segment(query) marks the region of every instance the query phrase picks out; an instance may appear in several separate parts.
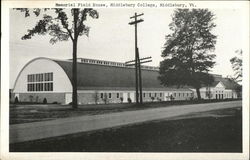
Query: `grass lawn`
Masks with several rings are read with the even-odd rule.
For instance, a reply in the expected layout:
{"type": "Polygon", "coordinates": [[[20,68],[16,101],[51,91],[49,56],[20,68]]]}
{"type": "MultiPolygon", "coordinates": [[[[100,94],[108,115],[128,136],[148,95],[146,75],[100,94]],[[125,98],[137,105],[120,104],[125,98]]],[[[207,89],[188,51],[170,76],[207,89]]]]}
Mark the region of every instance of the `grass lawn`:
{"type": "Polygon", "coordinates": [[[34,105],[26,104],[27,105],[21,104],[23,105],[17,104],[10,104],[10,110],[9,114],[10,118],[10,124],[29,123],[29,122],[44,121],[56,119],[61,118],[72,117],[86,115],[92,115],[109,113],[113,112],[117,112],[137,110],[144,109],[160,107],[167,107],[175,105],[182,105],[202,103],[217,102],[221,102],[217,100],[205,101],[206,100],[202,101],[181,101],[165,102],[161,102],[145,103],[143,106],[139,106],[134,104],[109,104],[103,105],[105,104],[99,105],[79,105],[79,109],[72,109],[70,105],[51,104],[47,105],[38,104],[34,105]]]}
{"type": "Polygon", "coordinates": [[[239,108],[227,109],[192,114],[180,117],[176,117],[171,119],[167,119],[142,123],[134,125],[89,132],[70,135],[27,142],[18,143],[10,145],[10,151],[22,152],[23,151],[30,152],[28,151],[37,152],[43,151],[46,152],[55,152],[53,151],[62,152],[242,152],[242,120],[241,107],[237,107],[239,108]]]}

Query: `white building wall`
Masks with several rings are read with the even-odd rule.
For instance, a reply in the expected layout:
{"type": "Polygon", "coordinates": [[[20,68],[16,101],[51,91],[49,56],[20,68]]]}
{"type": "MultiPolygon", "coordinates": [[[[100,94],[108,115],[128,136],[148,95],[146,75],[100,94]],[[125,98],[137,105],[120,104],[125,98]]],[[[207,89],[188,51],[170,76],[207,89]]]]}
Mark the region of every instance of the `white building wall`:
{"type": "MultiPolygon", "coordinates": [[[[223,95],[223,99],[228,99],[235,98],[233,99],[237,98],[237,93],[234,91],[230,89],[225,89],[225,87],[222,82],[220,82],[214,87],[210,87],[211,97],[210,99],[216,99],[216,95],[217,95],[217,99],[219,99],[219,95],[220,95],[220,99],[222,99],[222,95],[223,95]]],[[[202,87],[201,89],[200,87],[201,98],[204,99],[209,99],[208,95],[207,97],[208,88],[206,87],[202,87]]],[[[194,97],[197,98],[196,90],[195,89],[191,89],[193,92],[194,90],[194,97]]]]}
{"type": "Polygon", "coordinates": [[[70,81],[68,77],[62,68],[55,62],[49,59],[45,58],[36,58],[25,65],[24,67],[20,72],[17,78],[15,83],[13,92],[16,93],[32,93],[32,91],[27,92],[27,75],[29,74],[33,74],[44,73],[53,72],[53,91],[33,91],[33,93],[43,93],[50,92],[48,93],[55,92],[72,92],[72,86],[70,81]]]}

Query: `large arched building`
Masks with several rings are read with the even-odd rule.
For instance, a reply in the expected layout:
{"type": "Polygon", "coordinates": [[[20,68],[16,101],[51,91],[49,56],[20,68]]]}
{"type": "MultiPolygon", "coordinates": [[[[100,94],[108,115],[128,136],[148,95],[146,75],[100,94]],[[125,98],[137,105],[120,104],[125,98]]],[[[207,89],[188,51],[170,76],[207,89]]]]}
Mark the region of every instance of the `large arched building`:
{"type": "MultiPolygon", "coordinates": [[[[135,72],[133,67],[128,67],[123,63],[107,61],[80,58],[78,60],[77,74],[78,92],[78,102],[81,104],[106,103],[118,103],[122,102],[135,101],[135,72]]],[[[14,96],[18,98],[19,101],[24,102],[42,102],[46,98],[47,102],[51,103],[55,102],[63,104],[69,104],[72,100],[72,60],[59,60],[40,57],[41,58],[36,58],[27,63],[20,72],[15,82],[13,90],[14,96]]],[[[196,97],[195,93],[193,89],[187,87],[183,88],[167,87],[163,86],[158,79],[158,67],[142,66],[142,75],[143,97],[144,101],[168,101],[171,97],[176,100],[186,100],[196,97]]],[[[216,76],[218,80],[212,86],[201,88],[201,94],[203,99],[212,98],[222,99],[229,98],[237,98],[237,94],[232,87],[232,85],[220,76],[216,76]],[[206,93],[209,89],[211,93],[209,98],[206,93]]]]}

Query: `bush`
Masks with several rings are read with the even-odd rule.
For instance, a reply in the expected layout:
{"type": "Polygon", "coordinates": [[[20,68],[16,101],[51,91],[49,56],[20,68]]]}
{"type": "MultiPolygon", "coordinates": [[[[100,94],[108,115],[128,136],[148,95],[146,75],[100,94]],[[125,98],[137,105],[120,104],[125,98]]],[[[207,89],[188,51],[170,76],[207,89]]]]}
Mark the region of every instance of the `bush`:
{"type": "Polygon", "coordinates": [[[120,100],[122,104],[123,102],[123,97],[120,97],[120,100]]]}
{"type": "Polygon", "coordinates": [[[43,100],[43,104],[47,104],[47,99],[45,97],[43,100]]]}
{"type": "Polygon", "coordinates": [[[18,103],[19,102],[18,97],[15,97],[14,103],[18,103]]]}
{"type": "Polygon", "coordinates": [[[154,101],[155,97],[151,97],[152,103],[154,101]]]}
{"type": "Polygon", "coordinates": [[[132,102],[131,98],[126,99],[128,100],[128,103],[131,103],[132,102]]]}
{"type": "Polygon", "coordinates": [[[55,101],[51,104],[59,104],[57,103],[59,102],[55,101]]]}

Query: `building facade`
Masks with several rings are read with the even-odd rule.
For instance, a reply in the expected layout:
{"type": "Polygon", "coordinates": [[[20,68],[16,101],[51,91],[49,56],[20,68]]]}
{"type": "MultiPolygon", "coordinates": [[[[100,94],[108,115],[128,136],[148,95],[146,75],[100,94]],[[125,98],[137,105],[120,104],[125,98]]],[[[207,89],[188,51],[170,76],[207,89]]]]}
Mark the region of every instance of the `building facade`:
{"type": "MultiPolygon", "coordinates": [[[[91,104],[114,103],[124,103],[135,102],[135,72],[133,67],[128,67],[123,63],[99,60],[78,58],[77,76],[78,104],[91,104]]],[[[25,65],[18,75],[14,85],[13,91],[15,98],[16,96],[20,102],[31,102],[42,103],[45,98],[48,103],[54,103],[69,104],[72,100],[72,60],[59,60],[40,57],[32,60],[25,65]]],[[[187,100],[195,98],[196,96],[195,90],[189,87],[180,88],[163,86],[158,79],[158,67],[142,66],[142,77],[143,99],[145,102],[158,101],[183,100],[187,100]]],[[[226,82],[221,76],[217,76],[215,84],[208,87],[201,88],[201,95],[203,99],[214,99],[237,98],[237,94],[235,92],[226,82]]]]}

